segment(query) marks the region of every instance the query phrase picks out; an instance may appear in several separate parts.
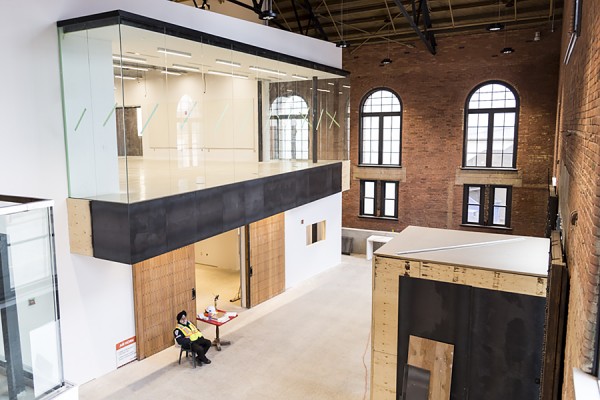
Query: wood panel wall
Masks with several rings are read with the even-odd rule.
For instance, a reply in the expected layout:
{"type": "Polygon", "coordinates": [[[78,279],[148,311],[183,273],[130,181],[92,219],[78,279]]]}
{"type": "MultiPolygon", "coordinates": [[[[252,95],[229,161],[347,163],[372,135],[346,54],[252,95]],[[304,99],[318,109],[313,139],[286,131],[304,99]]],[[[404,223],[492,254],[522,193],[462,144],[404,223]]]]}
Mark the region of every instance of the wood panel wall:
{"type": "Polygon", "coordinates": [[[283,212],[273,216],[251,224],[249,229],[250,233],[250,264],[252,269],[252,273],[250,277],[250,306],[254,306],[263,302],[281,293],[285,290],[285,235],[284,230],[285,222],[283,212]]]}
{"type": "Polygon", "coordinates": [[[133,277],[137,343],[138,359],[143,359],[167,348],[173,345],[173,330],[176,324],[176,314],[182,310],[186,310],[189,318],[195,322],[196,308],[196,303],[192,296],[192,290],[195,285],[195,269],[194,246],[190,245],[133,265],[133,277]]]}

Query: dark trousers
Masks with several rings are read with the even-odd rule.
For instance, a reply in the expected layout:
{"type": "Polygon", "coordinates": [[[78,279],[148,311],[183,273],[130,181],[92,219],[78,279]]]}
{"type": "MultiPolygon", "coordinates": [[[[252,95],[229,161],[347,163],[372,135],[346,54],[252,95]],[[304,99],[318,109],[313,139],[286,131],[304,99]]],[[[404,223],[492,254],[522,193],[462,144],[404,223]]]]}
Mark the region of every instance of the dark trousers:
{"type": "Polygon", "coordinates": [[[196,341],[192,341],[191,344],[191,348],[193,352],[197,355],[200,360],[204,360],[206,358],[205,353],[210,349],[211,345],[211,341],[203,337],[199,337],[196,341]]]}

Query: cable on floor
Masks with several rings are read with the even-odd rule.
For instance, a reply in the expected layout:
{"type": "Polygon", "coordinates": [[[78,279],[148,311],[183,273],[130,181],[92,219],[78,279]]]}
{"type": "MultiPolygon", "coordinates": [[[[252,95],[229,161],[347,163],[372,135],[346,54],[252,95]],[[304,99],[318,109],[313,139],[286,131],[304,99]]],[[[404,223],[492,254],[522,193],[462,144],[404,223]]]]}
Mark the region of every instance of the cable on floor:
{"type": "Polygon", "coordinates": [[[367,396],[368,382],[368,369],[365,360],[366,355],[371,339],[371,332],[369,329],[369,333],[367,341],[364,352],[363,353],[362,360],[365,371],[364,392],[363,396],[363,400],[366,400],[367,396]]]}

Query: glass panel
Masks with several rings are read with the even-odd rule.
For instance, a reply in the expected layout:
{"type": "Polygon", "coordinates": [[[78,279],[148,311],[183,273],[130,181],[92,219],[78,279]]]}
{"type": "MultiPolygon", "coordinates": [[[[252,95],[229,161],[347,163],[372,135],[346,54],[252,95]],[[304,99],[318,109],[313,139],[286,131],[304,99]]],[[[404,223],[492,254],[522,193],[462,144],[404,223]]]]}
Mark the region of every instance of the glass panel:
{"type": "Polygon", "coordinates": [[[370,95],[365,102],[363,108],[363,113],[380,112],[401,112],[401,107],[399,99],[391,92],[386,90],[378,90],[370,95]]]}
{"type": "Polygon", "coordinates": [[[364,184],[364,188],[365,197],[370,198],[374,198],[375,182],[367,181],[365,181],[364,184]]]}
{"type": "MultiPolygon", "coordinates": [[[[317,160],[347,160],[349,153],[349,79],[254,54],[235,51],[230,47],[218,47],[136,27],[123,25],[60,33],[64,100],[65,137],[67,142],[70,196],[121,202],[134,202],[217,186],[289,171],[290,164],[270,165],[267,171],[258,160],[307,160],[313,158],[312,135],[314,126],[318,139],[317,160]],[[312,89],[318,92],[317,118],[312,122],[312,89]],[[317,87],[313,88],[312,76],[318,77],[317,87]],[[260,97],[262,114],[260,119],[257,110],[260,97]],[[260,127],[262,154],[258,154],[260,127]]],[[[293,169],[312,167],[307,163],[298,163],[293,169]]]]}
{"type": "Polygon", "coordinates": [[[499,206],[497,205],[506,206],[507,204],[507,188],[495,188],[494,191],[494,205],[499,206]]]}
{"type": "Polygon", "coordinates": [[[374,215],[374,200],[372,199],[364,199],[364,205],[363,214],[366,215],[374,215]]]}
{"type": "Polygon", "coordinates": [[[516,99],[514,93],[507,87],[501,84],[489,84],[483,86],[473,93],[473,94],[469,100],[469,109],[496,108],[512,108],[516,107],[516,99]]]}
{"type": "Polygon", "coordinates": [[[384,216],[393,217],[395,216],[395,209],[394,211],[395,205],[395,200],[385,200],[384,205],[384,216]]]}
{"type": "Polygon", "coordinates": [[[396,183],[386,182],[385,185],[385,198],[388,199],[395,199],[396,197],[396,183]]]}
{"type": "Polygon", "coordinates": [[[506,225],[506,208],[504,207],[496,207],[495,205],[493,213],[493,224],[496,225],[506,225]]]}
{"type": "Polygon", "coordinates": [[[480,207],[475,205],[469,205],[468,208],[467,222],[472,223],[479,223],[479,217],[480,207]]]}
{"type": "Polygon", "coordinates": [[[0,390],[10,398],[33,399],[64,385],[62,366],[55,274],[56,275],[51,208],[42,208],[10,214],[0,215],[0,268],[4,277],[4,283],[0,289],[2,320],[1,328],[4,334],[0,337],[3,344],[0,348],[0,359],[4,365],[10,365],[14,372],[0,380],[0,390]]]}

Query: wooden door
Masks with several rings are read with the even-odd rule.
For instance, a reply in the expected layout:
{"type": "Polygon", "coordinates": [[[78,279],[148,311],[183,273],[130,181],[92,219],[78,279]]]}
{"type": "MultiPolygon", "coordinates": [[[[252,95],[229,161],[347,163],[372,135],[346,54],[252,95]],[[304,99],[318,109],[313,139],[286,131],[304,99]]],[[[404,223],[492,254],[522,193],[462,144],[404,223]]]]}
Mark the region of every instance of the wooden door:
{"type": "Polygon", "coordinates": [[[195,284],[195,271],[194,246],[190,245],[133,265],[133,279],[138,359],[143,359],[173,345],[173,330],[176,324],[176,314],[182,310],[186,310],[191,321],[195,322],[196,308],[195,296],[193,295],[195,284]]]}
{"type": "Polygon", "coordinates": [[[248,245],[249,251],[249,280],[250,294],[249,292],[250,307],[257,305],[281,293],[285,290],[285,255],[284,214],[283,213],[267,218],[249,225],[248,245]]]}

